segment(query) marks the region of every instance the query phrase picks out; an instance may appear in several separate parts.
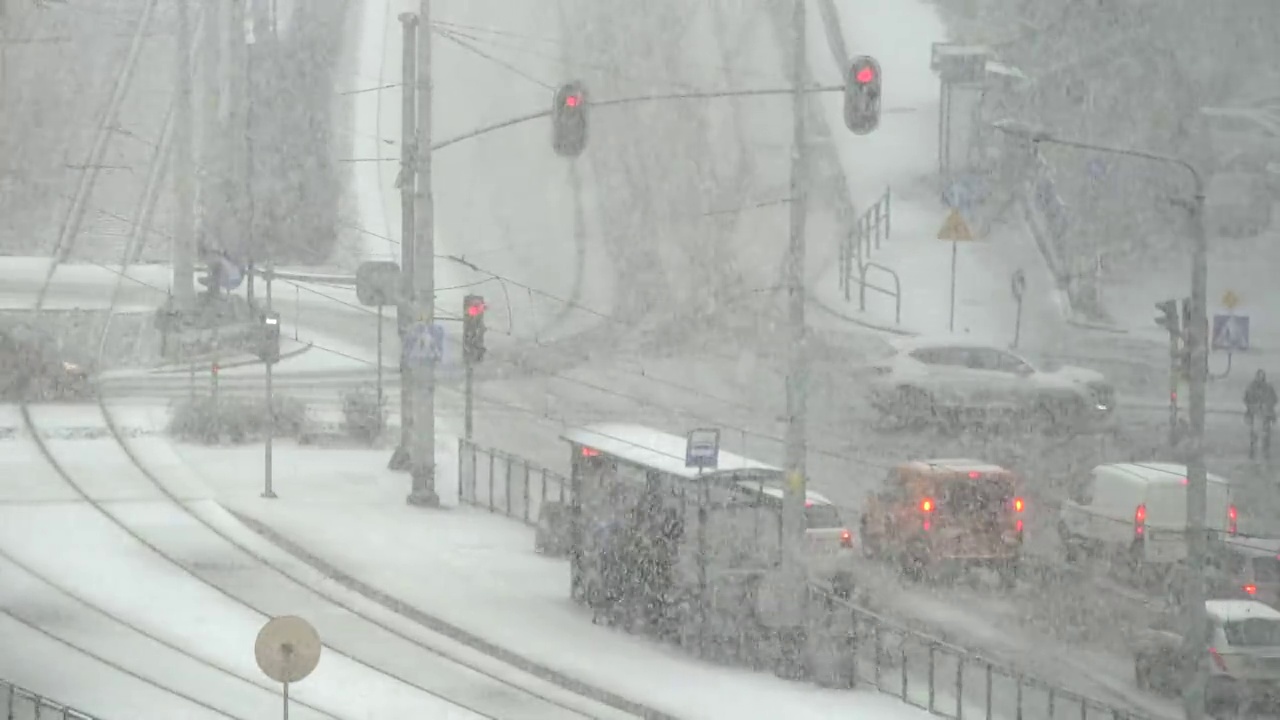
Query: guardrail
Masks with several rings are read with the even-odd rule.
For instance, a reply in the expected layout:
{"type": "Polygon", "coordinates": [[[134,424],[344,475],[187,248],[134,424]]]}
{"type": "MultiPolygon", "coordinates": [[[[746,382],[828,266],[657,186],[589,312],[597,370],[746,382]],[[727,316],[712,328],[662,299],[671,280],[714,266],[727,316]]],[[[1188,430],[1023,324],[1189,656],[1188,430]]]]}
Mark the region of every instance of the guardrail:
{"type": "Polygon", "coordinates": [[[859,285],[859,310],[866,311],[866,291],[869,287],[874,290],[889,295],[895,299],[895,324],[900,324],[901,302],[901,292],[900,279],[896,272],[886,266],[871,262],[864,262],[860,268],[859,285]],[[875,286],[869,286],[866,279],[868,269],[877,269],[889,275],[892,279],[894,288],[892,291],[875,286]]]}
{"type": "Polygon", "coordinates": [[[43,697],[38,694],[2,680],[0,680],[0,710],[4,711],[4,720],[52,720],[57,717],[63,720],[98,720],[95,717],[43,697]]]}
{"type": "MultiPolygon", "coordinates": [[[[1017,671],[965,649],[906,626],[873,611],[837,597],[819,586],[810,586],[806,623],[808,654],[803,673],[810,680],[829,687],[854,687],[863,684],[948,720],[984,719],[990,720],[1149,720],[1145,715],[1115,707],[1017,671]]],[[[459,439],[458,488],[460,501],[535,526],[546,501],[565,502],[571,492],[568,477],[519,456],[459,439]]],[[[761,648],[769,645],[773,631],[751,622],[732,623],[732,635],[715,636],[711,645],[730,658],[744,664],[761,667],[761,648]]],[[[708,628],[709,635],[725,629],[708,628]]]]}
{"type": "Polygon", "coordinates": [[[849,286],[853,279],[854,268],[859,268],[870,259],[873,250],[878,250],[882,241],[890,238],[891,226],[891,190],[887,187],[883,194],[856,220],[850,233],[842,239],[839,247],[840,279],[841,287],[849,299],[849,286]]]}

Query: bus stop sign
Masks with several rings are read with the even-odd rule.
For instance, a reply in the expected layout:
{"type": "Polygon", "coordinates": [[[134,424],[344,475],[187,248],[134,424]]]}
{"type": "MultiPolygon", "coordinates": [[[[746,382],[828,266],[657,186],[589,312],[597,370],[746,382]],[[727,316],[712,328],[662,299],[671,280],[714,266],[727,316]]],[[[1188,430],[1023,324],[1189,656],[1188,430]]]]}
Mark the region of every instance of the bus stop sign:
{"type": "Polygon", "coordinates": [[[690,431],[687,436],[685,466],[692,468],[716,470],[718,464],[719,444],[720,434],[718,429],[696,429],[690,431]]]}

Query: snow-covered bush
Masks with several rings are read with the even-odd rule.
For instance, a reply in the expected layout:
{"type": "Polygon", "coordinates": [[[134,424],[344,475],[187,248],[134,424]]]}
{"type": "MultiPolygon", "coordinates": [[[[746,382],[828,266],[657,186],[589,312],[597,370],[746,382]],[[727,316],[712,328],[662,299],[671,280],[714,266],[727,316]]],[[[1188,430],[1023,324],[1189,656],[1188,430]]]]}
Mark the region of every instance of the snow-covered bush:
{"type": "MultiPolygon", "coordinates": [[[[176,439],[207,444],[242,443],[263,440],[267,432],[268,420],[265,404],[262,399],[209,395],[176,401],[173,405],[168,430],[176,439]]],[[[306,420],[306,405],[292,398],[275,396],[272,403],[275,437],[296,437],[301,431],[306,420]]]]}
{"type": "Polygon", "coordinates": [[[378,439],[387,425],[387,413],[385,399],[380,402],[376,390],[368,386],[364,386],[344,393],[342,397],[343,417],[344,415],[343,429],[352,438],[362,442],[372,443],[378,439]]]}

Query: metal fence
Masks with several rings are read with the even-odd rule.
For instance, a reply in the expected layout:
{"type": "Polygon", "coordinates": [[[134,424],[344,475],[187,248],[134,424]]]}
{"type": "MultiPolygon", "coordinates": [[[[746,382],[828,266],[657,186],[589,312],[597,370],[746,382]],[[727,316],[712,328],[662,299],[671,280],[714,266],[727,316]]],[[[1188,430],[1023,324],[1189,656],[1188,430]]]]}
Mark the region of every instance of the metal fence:
{"type": "Polygon", "coordinates": [[[98,720],[92,716],[44,698],[37,694],[7,682],[0,680],[0,708],[4,713],[3,720],[98,720]]]}
{"type": "Polygon", "coordinates": [[[484,448],[460,438],[458,454],[458,489],[460,501],[533,525],[537,524],[544,502],[566,503],[568,498],[569,482],[567,477],[512,454],[490,448],[484,448]]]}
{"type": "MultiPolygon", "coordinates": [[[[809,660],[804,674],[821,685],[839,687],[870,686],[938,716],[955,720],[1148,720],[1146,715],[1115,707],[1030,676],[837,597],[821,587],[811,586],[807,625],[809,660]]],[[[459,501],[536,526],[544,502],[567,502],[570,489],[568,477],[512,454],[459,440],[459,501]]],[[[737,627],[733,637],[718,637],[722,657],[760,666],[749,654],[759,654],[769,631],[759,628],[737,627]],[[742,652],[730,651],[726,646],[740,644],[742,652]]]]}
{"type": "Polygon", "coordinates": [[[819,588],[811,588],[811,634],[827,645],[825,667],[815,668],[818,681],[833,682],[832,673],[849,673],[852,679],[941,717],[952,719],[1015,720],[1031,719],[1062,720],[1144,720],[1148,716],[1107,704],[1019,672],[973,652],[903,626],[887,618],[836,597],[819,588]]]}

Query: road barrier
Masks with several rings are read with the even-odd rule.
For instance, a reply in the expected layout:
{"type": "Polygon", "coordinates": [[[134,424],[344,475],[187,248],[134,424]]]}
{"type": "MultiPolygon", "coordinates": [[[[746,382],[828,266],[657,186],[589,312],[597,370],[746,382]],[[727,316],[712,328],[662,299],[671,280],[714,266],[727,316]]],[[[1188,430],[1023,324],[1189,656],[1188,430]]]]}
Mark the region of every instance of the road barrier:
{"type": "Polygon", "coordinates": [[[98,720],[95,717],[53,701],[13,684],[0,680],[0,708],[4,713],[5,720],[53,720],[57,718],[63,720],[98,720]]]}
{"type": "MultiPolygon", "coordinates": [[[[825,687],[869,686],[940,717],[956,720],[1148,720],[1149,716],[1104,703],[1012,669],[982,655],[934,637],[835,595],[817,585],[810,587],[806,628],[807,660],[802,674],[825,687]]],[[[566,503],[572,490],[567,476],[508,452],[482,446],[461,438],[458,447],[458,485],[459,501],[536,526],[546,502],[566,503]]],[[[770,631],[747,622],[736,622],[710,629],[719,658],[758,668],[769,666],[762,657],[771,641],[770,631]]]]}

